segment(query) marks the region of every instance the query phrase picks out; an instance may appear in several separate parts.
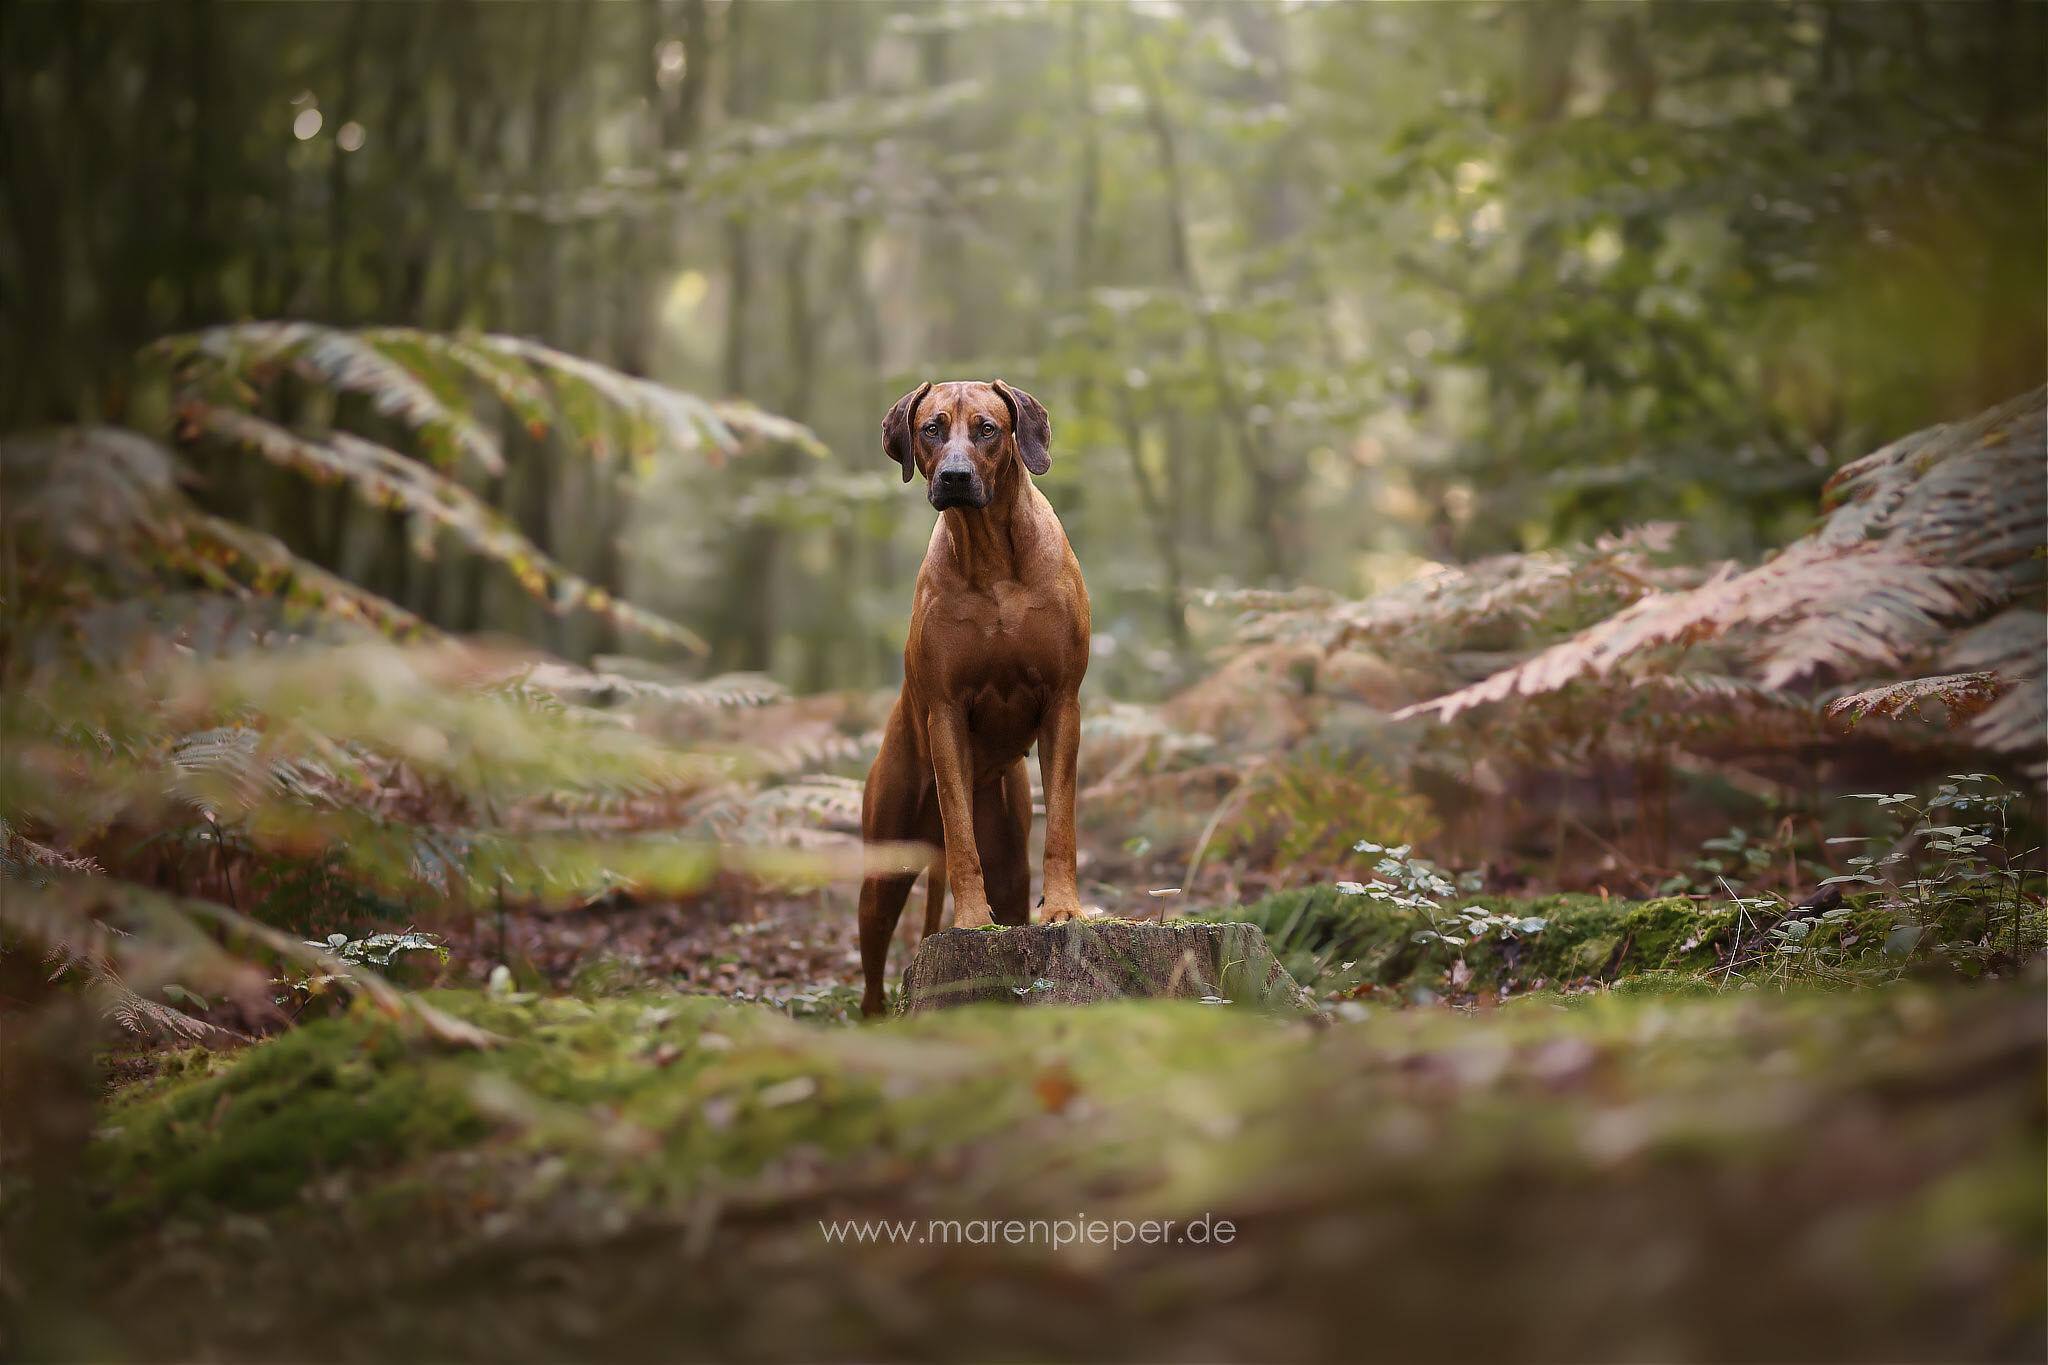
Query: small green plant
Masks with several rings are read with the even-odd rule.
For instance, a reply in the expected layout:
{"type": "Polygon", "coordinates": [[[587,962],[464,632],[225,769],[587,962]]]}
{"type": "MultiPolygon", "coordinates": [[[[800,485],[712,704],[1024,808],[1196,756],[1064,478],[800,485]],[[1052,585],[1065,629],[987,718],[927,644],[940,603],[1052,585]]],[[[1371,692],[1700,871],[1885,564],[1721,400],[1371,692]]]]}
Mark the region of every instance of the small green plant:
{"type": "Polygon", "coordinates": [[[1858,793],[1847,799],[1873,802],[1894,823],[1888,852],[1851,858],[1851,872],[1827,879],[1829,885],[1873,886],[1872,905],[1896,917],[1887,950],[1908,953],[1933,936],[1933,950],[1973,977],[1998,960],[2022,961],[2042,950],[2040,874],[2026,867],[2037,848],[2014,850],[2013,806],[2018,795],[1990,773],[1951,774],[1925,801],[1912,793],[1858,793]],[[1963,933],[1981,923],[1982,933],[1963,933]]]}
{"type": "MultiPolygon", "coordinates": [[[[346,967],[370,967],[389,972],[400,953],[431,951],[442,964],[448,960],[449,951],[438,936],[409,929],[402,932],[379,932],[353,938],[344,933],[332,933],[322,940],[304,940],[306,946],[318,950],[346,967]]],[[[272,980],[272,986],[284,988],[284,993],[272,997],[278,1006],[297,1005],[299,1012],[316,999],[355,982],[352,971],[323,971],[318,969],[301,972],[287,970],[286,974],[272,980]]]]}
{"type": "Polygon", "coordinates": [[[1385,846],[1369,841],[1360,841],[1353,846],[1355,852],[1379,855],[1371,882],[1342,881],[1336,885],[1343,894],[1362,896],[1421,916],[1428,924],[1411,935],[1412,941],[1424,945],[1442,945],[1460,949],[1493,933],[1503,937],[1539,933],[1546,925],[1541,917],[1523,917],[1496,912],[1478,904],[1444,908],[1443,898],[1479,892],[1483,882],[1477,873],[1459,874],[1455,880],[1428,861],[1412,857],[1409,845],[1385,846]]]}
{"type": "Polygon", "coordinates": [[[1773,867],[1781,868],[1788,883],[1826,876],[1828,869],[1804,855],[1812,850],[1806,822],[1788,818],[1768,832],[1754,834],[1742,827],[1731,827],[1726,834],[1702,841],[1694,863],[1663,881],[1658,888],[1660,895],[1744,895],[1768,878],[1773,867]]]}
{"type": "Polygon", "coordinates": [[[1766,871],[1771,866],[1773,851],[1769,844],[1753,839],[1742,827],[1732,827],[1726,835],[1705,840],[1700,844],[1700,854],[1688,870],[1675,873],[1658,887],[1660,894],[1710,893],[1724,888],[1735,891],[1742,891],[1750,880],[1766,871]]]}
{"type": "Polygon", "coordinates": [[[1829,844],[1871,846],[1848,860],[1848,871],[1825,878],[1819,894],[1790,909],[1776,898],[1729,895],[1749,936],[1747,953],[1740,942],[1723,973],[1724,979],[1746,986],[1820,980],[1849,984],[1895,978],[1931,956],[1970,978],[2030,960],[2044,949],[2041,874],[2027,866],[2037,848],[2015,849],[2013,809],[2018,795],[1991,774],[1973,773],[1946,777],[1933,794],[1859,792],[1846,799],[1873,803],[1890,828],[1880,835],[1832,837],[1829,844]]]}

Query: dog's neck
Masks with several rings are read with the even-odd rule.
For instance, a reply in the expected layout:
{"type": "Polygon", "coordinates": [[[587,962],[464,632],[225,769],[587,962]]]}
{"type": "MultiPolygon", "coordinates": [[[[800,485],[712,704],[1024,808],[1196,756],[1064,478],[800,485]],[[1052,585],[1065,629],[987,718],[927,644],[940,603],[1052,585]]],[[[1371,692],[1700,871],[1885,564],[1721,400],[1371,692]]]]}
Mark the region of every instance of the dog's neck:
{"type": "Polygon", "coordinates": [[[1020,470],[1007,469],[988,505],[979,509],[953,508],[941,512],[954,552],[955,563],[962,575],[977,586],[1002,581],[1021,581],[1023,566],[1030,549],[1032,520],[1029,516],[1030,482],[1020,470]]]}

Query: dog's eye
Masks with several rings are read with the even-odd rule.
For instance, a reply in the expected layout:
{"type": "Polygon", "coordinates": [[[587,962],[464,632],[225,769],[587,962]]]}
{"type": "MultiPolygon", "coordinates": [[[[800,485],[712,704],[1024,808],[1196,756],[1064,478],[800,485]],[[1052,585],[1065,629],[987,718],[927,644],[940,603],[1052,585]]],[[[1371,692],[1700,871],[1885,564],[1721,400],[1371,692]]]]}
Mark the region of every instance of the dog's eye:
{"type": "Polygon", "coordinates": [[[923,431],[925,435],[937,438],[941,433],[941,426],[938,421],[932,420],[923,425],[923,431]]]}
{"type": "Polygon", "coordinates": [[[985,439],[994,435],[998,429],[992,421],[984,420],[980,423],[979,432],[980,436],[985,439]]]}

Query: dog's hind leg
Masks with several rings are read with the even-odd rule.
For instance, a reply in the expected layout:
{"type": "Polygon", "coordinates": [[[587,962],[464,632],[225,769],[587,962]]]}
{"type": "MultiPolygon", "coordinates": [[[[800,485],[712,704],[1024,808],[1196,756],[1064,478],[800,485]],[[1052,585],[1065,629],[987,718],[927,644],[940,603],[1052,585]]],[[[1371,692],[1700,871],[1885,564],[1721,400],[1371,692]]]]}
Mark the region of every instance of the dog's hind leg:
{"type": "Polygon", "coordinates": [[[904,904],[915,882],[916,873],[867,878],[861,885],[858,917],[860,947],[864,977],[862,1014],[871,1017],[884,1012],[884,982],[889,947],[904,904]]]}
{"type": "Polygon", "coordinates": [[[1027,925],[1030,917],[1029,837],[1032,819],[1029,778],[1025,760],[1019,758],[998,782],[977,790],[975,814],[976,837],[993,920],[1004,925],[1027,925]]]}
{"type": "MultiPolygon", "coordinates": [[[[921,840],[938,843],[938,813],[927,786],[910,779],[907,765],[915,760],[910,755],[908,735],[898,732],[894,713],[879,756],[869,775],[863,799],[862,838],[868,844],[921,840]]],[[[876,875],[864,879],[859,892],[858,929],[864,980],[862,1013],[869,1018],[884,1013],[884,985],[889,947],[917,872],[876,875]]]]}
{"type": "Polygon", "coordinates": [[[946,891],[946,878],[943,848],[941,847],[928,868],[925,911],[923,927],[923,936],[927,937],[939,931],[942,923],[946,891]]]}

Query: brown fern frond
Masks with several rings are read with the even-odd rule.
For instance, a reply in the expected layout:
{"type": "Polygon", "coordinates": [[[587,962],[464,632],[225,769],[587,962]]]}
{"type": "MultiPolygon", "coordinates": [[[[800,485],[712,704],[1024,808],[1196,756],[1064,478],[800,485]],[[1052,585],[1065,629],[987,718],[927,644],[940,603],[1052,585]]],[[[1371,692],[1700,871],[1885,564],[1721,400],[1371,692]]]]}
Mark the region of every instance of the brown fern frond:
{"type": "Polygon", "coordinates": [[[0,878],[16,877],[33,870],[65,872],[88,875],[100,875],[104,871],[93,859],[57,849],[24,835],[4,819],[0,819],[0,878]]]}
{"type": "MultiPolygon", "coordinates": [[[[1977,715],[1969,728],[1970,737],[1990,750],[2007,753],[2023,753],[2040,750],[2048,733],[2048,645],[2040,609],[2016,606],[1958,637],[1944,658],[1952,667],[1989,669],[2005,687],[2004,693],[1977,715]]],[[[2032,770],[2039,775],[2045,765],[2037,763],[2032,770]]]]}
{"type": "Polygon", "coordinates": [[[1357,601],[1340,600],[1322,591],[1206,593],[1197,601],[1241,609],[1235,628],[1241,642],[1298,642],[1328,649],[1361,644],[1407,655],[1437,654],[1485,639],[1517,641],[1580,627],[1657,589],[1692,585],[1703,575],[1697,569],[1664,567],[1654,560],[1672,544],[1677,528],[1657,522],[1594,543],[1526,554],[1501,555],[1461,566],[1433,565],[1407,581],[1357,601]]]}
{"type": "Polygon", "coordinates": [[[1828,702],[1824,714],[1850,729],[1867,717],[1927,719],[1923,706],[1930,701],[1942,707],[1942,721],[1949,729],[1963,725],[1987,709],[2007,688],[1993,672],[1970,672],[1911,679],[1863,689],[1828,702]]]}
{"type": "Polygon", "coordinates": [[[881,736],[879,731],[853,736],[831,730],[811,735],[800,736],[766,748],[756,747],[749,750],[749,766],[766,777],[783,777],[837,763],[850,763],[875,753],[880,748],[881,736]]]}
{"type": "MultiPolygon", "coordinates": [[[[1819,530],[1755,569],[1721,576],[1691,591],[1657,593],[1535,656],[1473,685],[1406,709],[1401,715],[1432,714],[1445,721],[1475,706],[1554,691],[1583,676],[1602,676],[1657,648],[1741,635],[1758,658],[1763,686],[1778,689],[1823,669],[1894,669],[1938,647],[1953,631],[2039,584],[2039,548],[2048,537],[2048,493],[2043,492],[2046,389],[1962,423],[1921,432],[1845,469],[1831,485],[1838,506],[1819,530]]],[[[2034,608],[2034,644],[2040,642],[2040,611],[2034,608]]]]}
{"type": "Polygon", "coordinates": [[[781,785],[768,788],[755,795],[750,804],[755,811],[769,816],[772,820],[785,814],[800,814],[827,826],[855,830],[859,828],[864,785],[860,780],[823,774],[811,774],[781,785]]]}
{"type": "Polygon", "coordinates": [[[41,552],[60,556],[66,563],[97,558],[168,535],[184,503],[177,487],[180,472],[174,457],[160,445],[135,431],[103,425],[43,429],[11,434],[0,440],[0,511],[15,539],[18,554],[30,559],[41,552]]]}
{"type": "Polygon", "coordinates": [[[179,1043],[194,1043],[209,1046],[249,1043],[249,1036],[141,995],[128,987],[113,971],[96,964],[91,972],[92,979],[86,993],[98,1005],[103,1016],[133,1035],[179,1043]]]}

